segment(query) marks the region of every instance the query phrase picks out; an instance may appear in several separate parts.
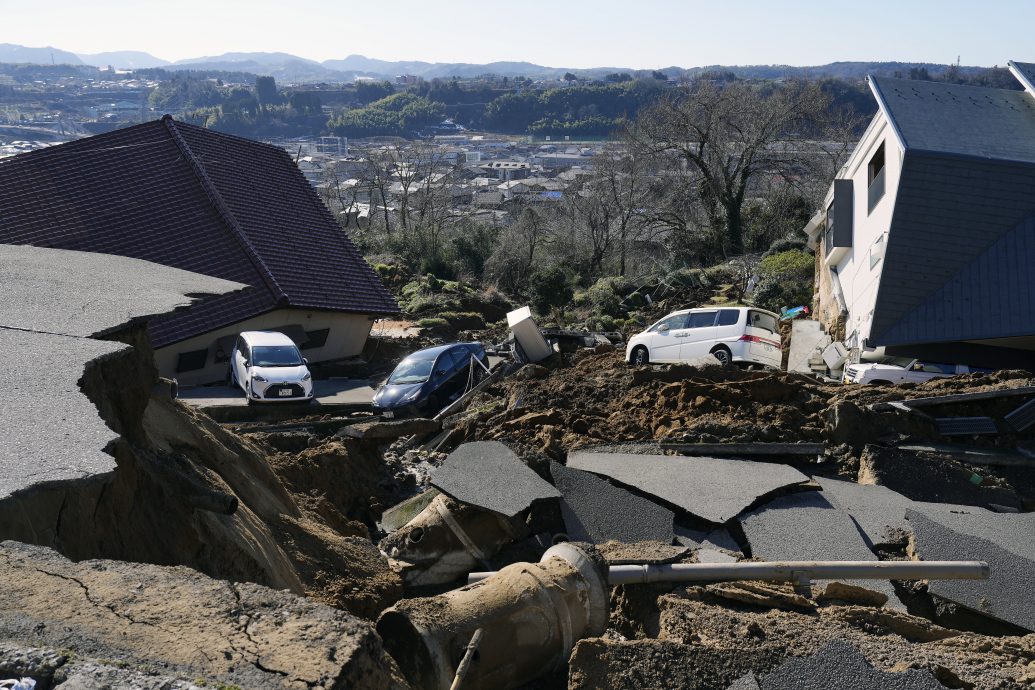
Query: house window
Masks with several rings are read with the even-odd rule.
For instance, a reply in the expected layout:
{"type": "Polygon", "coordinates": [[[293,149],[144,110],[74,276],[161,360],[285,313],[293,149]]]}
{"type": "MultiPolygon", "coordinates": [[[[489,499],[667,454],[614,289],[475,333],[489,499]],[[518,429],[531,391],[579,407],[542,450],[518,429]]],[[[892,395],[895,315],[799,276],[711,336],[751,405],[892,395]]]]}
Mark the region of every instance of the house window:
{"type": "Polygon", "coordinates": [[[300,346],[300,350],[316,349],[324,346],[328,338],[329,332],[328,328],[311,331],[304,331],[307,338],[304,344],[300,346]]]}
{"type": "Polygon", "coordinates": [[[834,242],[834,226],[835,222],[834,203],[832,202],[827,208],[825,218],[824,242],[825,254],[829,255],[833,248],[834,242]]]}
{"type": "Polygon", "coordinates": [[[882,142],[871,158],[868,165],[868,212],[871,212],[884,195],[885,189],[885,144],[882,142]]]}
{"type": "Polygon", "coordinates": [[[177,357],[177,362],[175,371],[178,373],[199,370],[204,368],[207,362],[208,352],[207,348],[193,351],[179,353],[177,357]]]}

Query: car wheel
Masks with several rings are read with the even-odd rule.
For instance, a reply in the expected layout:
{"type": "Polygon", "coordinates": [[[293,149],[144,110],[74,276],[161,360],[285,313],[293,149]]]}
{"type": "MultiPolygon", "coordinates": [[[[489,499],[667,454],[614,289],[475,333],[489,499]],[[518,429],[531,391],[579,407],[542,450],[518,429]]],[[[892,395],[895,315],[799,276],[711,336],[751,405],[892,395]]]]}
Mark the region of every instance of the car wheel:
{"type": "Polygon", "coordinates": [[[894,384],[890,381],[877,379],[878,380],[873,380],[869,382],[868,381],[869,385],[880,386],[890,386],[894,384]]]}
{"type": "Polygon", "coordinates": [[[633,366],[644,366],[649,364],[649,354],[647,349],[642,346],[638,346],[633,350],[631,358],[633,366]]]}
{"type": "Polygon", "coordinates": [[[727,367],[731,365],[732,361],[732,356],[730,350],[721,346],[714,349],[711,353],[720,363],[722,366],[727,367]]]}

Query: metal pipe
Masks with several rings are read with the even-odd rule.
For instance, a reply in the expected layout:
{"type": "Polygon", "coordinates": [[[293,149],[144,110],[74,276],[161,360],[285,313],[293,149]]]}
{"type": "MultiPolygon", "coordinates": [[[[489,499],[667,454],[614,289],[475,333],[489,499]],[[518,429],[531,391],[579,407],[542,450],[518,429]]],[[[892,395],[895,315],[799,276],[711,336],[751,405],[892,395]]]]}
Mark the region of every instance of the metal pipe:
{"type": "MultiPolygon", "coordinates": [[[[618,585],[657,582],[725,581],[754,580],[793,582],[803,574],[813,580],[836,579],[917,580],[961,579],[972,580],[988,579],[990,572],[988,564],[982,561],[788,561],[784,562],[745,562],[730,564],[615,565],[608,569],[608,585],[618,585]]],[[[491,572],[476,572],[469,575],[468,584],[477,582],[495,574],[491,572]]]]}

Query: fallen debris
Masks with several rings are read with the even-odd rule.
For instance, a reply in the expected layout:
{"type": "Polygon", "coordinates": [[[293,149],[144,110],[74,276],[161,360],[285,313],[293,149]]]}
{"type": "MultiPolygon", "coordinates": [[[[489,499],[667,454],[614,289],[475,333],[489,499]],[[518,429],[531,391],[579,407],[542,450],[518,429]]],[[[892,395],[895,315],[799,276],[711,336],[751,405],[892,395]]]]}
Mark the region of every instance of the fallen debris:
{"type": "MultiPolygon", "coordinates": [[[[750,546],[752,555],[770,561],[790,560],[865,561],[877,562],[878,558],[867,545],[850,515],[833,507],[819,492],[805,492],[781,497],[738,519],[750,546]]],[[[854,588],[878,592],[885,600],[875,604],[903,608],[890,582],[874,580],[870,581],[843,581],[854,588]]],[[[826,588],[826,582],[815,582],[819,587],[826,588]]]]}
{"type": "Polygon", "coordinates": [[[578,638],[603,634],[608,619],[608,595],[603,565],[597,556],[563,543],[548,550],[538,564],[523,563],[511,565],[483,581],[431,598],[406,600],[382,613],[376,626],[391,655],[398,660],[409,683],[423,690],[447,690],[455,677],[460,659],[455,650],[464,648],[479,629],[484,634],[478,648],[478,661],[468,671],[462,687],[474,690],[514,687],[563,666],[578,638]]]}
{"type": "Polygon", "coordinates": [[[47,548],[2,542],[0,554],[0,639],[65,650],[76,656],[138,669],[160,668],[165,675],[191,681],[198,679],[229,686],[265,689],[307,688],[317,685],[380,689],[402,687],[393,662],[384,653],[372,625],[338,609],[316,604],[301,597],[252,584],[214,580],[189,569],[110,561],[72,562],[47,548]]]}
{"type": "Polygon", "coordinates": [[[784,690],[791,687],[803,690],[830,690],[838,688],[865,688],[869,690],[942,690],[946,688],[930,672],[916,669],[908,669],[901,672],[884,672],[876,670],[854,646],[842,641],[835,641],[828,644],[809,657],[791,659],[764,676],[759,684],[762,690],[784,690]]]}
{"type": "Polygon", "coordinates": [[[655,503],[615,486],[591,473],[551,463],[551,472],[555,485],[562,494],[561,509],[567,535],[570,540],[598,544],[613,540],[618,542],[631,543],[643,541],[656,541],[671,545],[673,538],[673,512],[655,503]]]}
{"type": "Polygon", "coordinates": [[[780,489],[807,481],[808,477],[791,467],[783,465],[717,458],[608,453],[576,452],[568,456],[568,467],[604,475],[657,497],[702,519],[719,524],[731,519],[760,498],[780,489]]]}
{"type": "Polygon", "coordinates": [[[1035,600],[1032,596],[1032,575],[1035,571],[1035,514],[998,514],[985,511],[966,513],[945,511],[941,514],[927,515],[911,510],[905,514],[913,530],[913,554],[925,560],[936,560],[942,558],[978,558],[989,563],[992,577],[978,586],[965,582],[932,582],[927,586],[930,593],[968,608],[984,616],[989,616],[1030,631],[1035,631],[1035,600]]]}
{"type": "Polygon", "coordinates": [[[443,464],[432,472],[431,483],[437,488],[462,502],[511,517],[530,507],[534,501],[560,497],[560,492],[523,463],[513,451],[500,442],[476,442],[465,444],[449,455],[443,464]]]}

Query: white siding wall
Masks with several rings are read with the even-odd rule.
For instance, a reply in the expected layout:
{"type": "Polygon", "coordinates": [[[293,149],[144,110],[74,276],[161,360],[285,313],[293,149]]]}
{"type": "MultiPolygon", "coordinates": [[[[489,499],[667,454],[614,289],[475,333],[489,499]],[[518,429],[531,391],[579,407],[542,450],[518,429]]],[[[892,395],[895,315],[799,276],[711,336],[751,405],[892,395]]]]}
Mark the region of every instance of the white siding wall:
{"type": "Polygon", "coordinates": [[[846,255],[837,262],[836,266],[849,313],[845,338],[851,343],[853,333],[857,336],[854,345],[859,346],[869,335],[878,286],[884,260],[870,267],[870,252],[879,248],[875,243],[881,236],[886,246],[902,165],[903,153],[893,130],[882,113],[878,113],[838,179],[853,179],[853,242],[846,255]],[[885,194],[872,211],[868,213],[868,162],[883,141],[885,148],[885,194]]]}
{"type": "Polygon", "coordinates": [[[216,342],[219,338],[250,330],[260,330],[297,324],[307,331],[329,329],[327,341],[323,347],[303,350],[302,354],[311,362],[329,361],[359,355],[364,347],[373,322],[373,316],[335,312],[314,312],[292,309],[281,309],[155,350],[155,359],[160,375],[169,378],[176,378],[180,384],[189,385],[220,382],[225,379],[228,363],[215,361],[216,342]],[[208,354],[205,368],[188,372],[175,372],[179,353],[195,351],[207,348],[208,354]]]}

